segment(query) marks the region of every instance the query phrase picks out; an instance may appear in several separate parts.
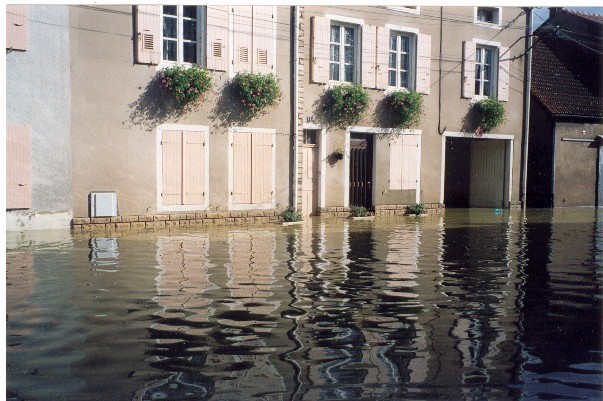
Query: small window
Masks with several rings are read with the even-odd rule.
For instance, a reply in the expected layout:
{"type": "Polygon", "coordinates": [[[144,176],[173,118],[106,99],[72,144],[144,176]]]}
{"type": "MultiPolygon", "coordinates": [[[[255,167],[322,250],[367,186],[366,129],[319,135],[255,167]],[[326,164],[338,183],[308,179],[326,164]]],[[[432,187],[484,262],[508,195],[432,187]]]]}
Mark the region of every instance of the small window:
{"type": "Polygon", "coordinates": [[[497,65],[498,51],[496,48],[481,46],[476,46],[475,83],[475,96],[495,97],[496,93],[496,76],[495,72],[497,65]]]}
{"type": "Polygon", "coordinates": [[[162,7],[162,60],[177,63],[198,63],[200,59],[199,55],[200,45],[200,7],[196,6],[181,6],[171,5],[162,7]]]}
{"type": "Polygon", "coordinates": [[[497,25],[500,25],[501,21],[500,7],[477,7],[476,10],[475,21],[481,23],[497,25]]]}
{"type": "Polygon", "coordinates": [[[303,144],[308,145],[316,145],[317,143],[317,130],[313,130],[305,129],[303,133],[303,144]]]}
{"type": "Polygon", "coordinates": [[[388,86],[401,88],[414,89],[415,47],[415,36],[411,34],[392,32],[389,39],[388,86]]]}
{"type": "Polygon", "coordinates": [[[336,23],[331,25],[330,30],[330,52],[329,79],[334,81],[349,82],[357,82],[357,77],[356,68],[358,55],[357,38],[358,30],[356,26],[345,25],[336,23]]]}

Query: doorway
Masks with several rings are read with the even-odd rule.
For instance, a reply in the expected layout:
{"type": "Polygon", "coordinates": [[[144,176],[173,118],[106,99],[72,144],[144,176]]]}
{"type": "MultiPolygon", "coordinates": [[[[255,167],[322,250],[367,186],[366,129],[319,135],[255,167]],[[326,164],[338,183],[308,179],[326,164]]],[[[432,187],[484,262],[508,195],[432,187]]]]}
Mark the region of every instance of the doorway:
{"type": "Polygon", "coordinates": [[[306,216],[315,214],[318,206],[319,180],[319,154],[318,137],[321,130],[309,129],[304,129],[303,134],[302,154],[303,162],[303,168],[301,180],[302,210],[302,215],[306,216]]]}
{"type": "Polygon", "coordinates": [[[349,200],[349,206],[363,206],[368,209],[373,206],[372,191],[373,193],[373,135],[369,134],[355,133],[351,133],[350,138],[349,200]]]}

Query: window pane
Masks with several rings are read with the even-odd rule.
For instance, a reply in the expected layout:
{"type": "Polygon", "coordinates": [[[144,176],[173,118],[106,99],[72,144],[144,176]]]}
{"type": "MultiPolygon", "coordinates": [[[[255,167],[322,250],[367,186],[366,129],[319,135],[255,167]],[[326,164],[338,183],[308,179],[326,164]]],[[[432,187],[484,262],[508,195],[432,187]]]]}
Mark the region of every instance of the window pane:
{"type": "Polygon", "coordinates": [[[344,61],[347,63],[353,64],[354,62],[354,47],[350,46],[346,46],[344,49],[344,61]]]}
{"type": "Polygon", "coordinates": [[[339,62],[340,60],[340,46],[331,44],[330,47],[330,61],[334,61],[339,62]]]}
{"type": "Polygon", "coordinates": [[[339,75],[339,64],[337,63],[332,63],[330,64],[330,68],[329,79],[332,80],[338,81],[340,80],[339,75]]]}
{"type": "Polygon", "coordinates": [[[163,59],[166,60],[173,61],[177,61],[177,42],[172,40],[168,40],[164,39],[163,42],[163,59]]]}
{"type": "Polygon", "coordinates": [[[396,71],[389,70],[388,73],[388,85],[391,86],[396,86],[396,71]]]}
{"type": "Polygon", "coordinates": [[[165,6],[164,4],[163,9],[163,14],[176,16],[177,14],[177,6],[165,6]]]}
{"type": "Polygon", "coordinates": [[[400,59],[400,63],[401,67],[400,68],[405,71],[408,71],[409,69],[409,56],[406,54],[401,54],[400,59]]]}
{"type": "Polygon", "coordinates": [[[390,36],[390,50],[397,50],[396,44],[397,40],[397,37],[395,35],[391,35],[393,36],[390,36]]]}
{"type": "Polygon", "coordinates": [[[476,65],[475,74],[475,78],[479,80],[480,78],[481,80],[481,70],[482,66],[480,65],[476,65]]]}
{"type": "Polygon", "coordinates": [[[354,44],[354,29],[349,27],[345,27],[344,30],[345,40],[345,44],[352,45],[354,44]]]}
{"type": "Polygon", "coordinates": [[[401,37],[402,41],[402,51],[406,53],[408,53],[410,50],[410,38],[406,36],[403,36],[401,37]]]}
{"type": "Polygon", "coordinates": [[[396,53],[391,53],[390,51],[389,56],[389,67],[392,68],[396,68],[396,53]]]}
{"type": "Polygon", "coordinates": [[[196,30],[197,24],[195,20],[184,20],[183,23],[183,29],[184,39],[187,40],[197,41],[196,30]]]}
{"type": "Polygon", "coordinates": [[[400,86],[403,87],[407,88],[409,87],[408,82],[409,74],[406,72],[402,71],[400,74],[400,86]]]}
{"type": "Polygon", "coordinates": [[[197,47],[196,43],[186,42],[183,43],[184,62],[194,63],[197,61],[196,52],[197,47]]]}
{"type": "Polygon", "coordinates": [[[332,42],[339,43],[341,42],[340,37],[340,27],[335,25],[332,25],[331,28],[331,36],[330,41],[332,42]]]}
{"type": "Polygon", "coordinates": [[[490,82],[484,82],[483,85],[483,95],[486,96],[491,96],[491,87],[490,82]]]}
{"type": "Polygon", "coordinates": [[[175,18],[169,17],[164,17],[163,20],[163,36],[166,38],[176,38],[177,36],[177,21],[175,18]]]}
{"type": "Polygon", "coordinates": [[[481,61],[482,49],[478,48],[476,50],[476,62],[481,63],[481,61]]]}
{"type": "Polygon", "coordinates": [[[492,74],[491,66],[485,65],[484,66],[484,79],[487,80],[491,80],[491,72],[492,74]]]}
{"type": "Polygon", "coordinates": [[[354,70],[354,66],[352,65],[345,65],[344,67],[345,81],[348,82],[353,82],[354,78],[354,73],[353,75],[354,70]]]}
{"type": "Polygon", "coordinates": [[[485,49],[485,63],[491,65],[492,63],[492,50],[488,49],[485,49]]]}
{"type": "Polygon", "coordinates": [[[481,81],[477,80],[475,82],[475,93],[476,95],[480,95],[481,94],[480,89],[480,82],[481,81]]]}
{"type": "Polygon", "coordinates": [[[197,17],[197,7],[195,6],[183,6],[183,16],[186,18],[192,18],[196,19],[197,17]]]}

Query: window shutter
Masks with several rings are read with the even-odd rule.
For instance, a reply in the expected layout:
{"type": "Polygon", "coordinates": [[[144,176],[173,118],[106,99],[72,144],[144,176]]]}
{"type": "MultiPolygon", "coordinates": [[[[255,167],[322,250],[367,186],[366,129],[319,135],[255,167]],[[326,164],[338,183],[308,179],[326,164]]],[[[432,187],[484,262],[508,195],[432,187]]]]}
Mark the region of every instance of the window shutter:
{"type": "Polygon", "coordinates": [[[234,73],[242,71],[251,72],[252,54],[252,19],[253,17],[252,6],[233,6],[233,13],[234,17],[233,34],[234,51],[233,58],[234,73]]]}
{"type": "Polygon", "coordinates": [[[24,51],[28,49],[28,21],[27,17],[28,5],[6,5],[6,48],[13,50],[20,50],[24,51]]]}
{"type": "Polygon", "coordinates": [[[205,157],[205,153],[204,132],[184,131],[183,134],[183,191],[182,204],[200,205],[204,203],[204,179],[205,157]]]}
{"type": "Polygon", "coordinates": [[[252,139],[252,196],[251,203],[271,203],[272,199],[272,135],[269,133],[254,133],[252,139]]]}
{"type": "Polygon", "coordinates": [[[467,98],[471,98],[475,96],[475,64],[476,44],[471,41],[463,41],[463,54],[462,77],[462,97],[467,98]]]}
{"type": "Polygon", "coordinates": [[[207,5],[207,29],[206,42],[207,68],[211,70],[224,71],[228,71],[228,24],[229,18],[227,6],[217,6],[207,5]]]}
{"type": "Polygon", "coordinates": [[[417,41],[417,59],[416,64],[417,68],[416,73],[416,91],[420,93],[428,95],[430,93],[431,57],[431,36],[424,34],[418,34],[417,41]]]}
{"type": "Polygon", "coordinates": [[[160,62],[161,49],[160,38],[161,12],[161,5],[140,5],[136,7],[136,32],[137,40],[136,63],[156,65],[160,62]]]}
{"type": "Polygon", "coordinates": [[[232,165],[233,173],[232,198],[232,202],[236,204],[251,204],[251,133],[245,132],[237,132],[233,134],[233,141],[232,146],[233,150],[232,165]]]}
{"type": "Polygon", "coordinates": [[[389,40],[390,30],[384,27],[377,27],[377,46],[376,87],[379,89],[387,89],[388,85],[389,40]]]}
{"type": "Polygon", "coordinates": [[[329,63],[330,41],[330,20],[327,18],[314,16],[312,19],[312,49],[311,78],[313,83],[327,83],[329,76],[329,63]]]}
{"type": "Polygon", "coordinates": [[[405,190],[410,189],[417,189],[419,166],[418,167],[420,147],[419,149],[420,139],[420,135],[402,135],[402,170],[401,189],[405,190]]]}
{"type": "Polygon", "coordinates": [[[369,88],[376,88],[376,66],[377,61],[376,57],[377,47],[377,29],[375,26],[367,25],[362,25],[362,86],[369,88]]]}
{"type": "Polygon", "coordinates": [[[30,127],[23,125],[11,125],[7,125],[6,172],[6,209],[26,209],[31,207],[31,156],[30,133],[30,127]]]}
{"type": "Polygon", "coordinates": [[[509,77],[510,61],[508,53],[507,55],[508,47],[500,47],[499,52],[499,59],[502,58],[503,60],[499,61],[498,78],[498,85],[497,92],[498,100],[507,102],[509,98],[509,77]]]}
{"type": "Polygon", "coordinates": [[[402,187],[402,138],[399,136],[395,137],[391,137],[389,142],[390,150],[390,164],[389,187],[390,190],[400,190],[402,187]]]}
{"type": "Polygon", "coordinates": [[[182,131],[173,131],[165,130],[162,134],[162,205],[178,205],[182,204],[182,152],[183,148],[182,141],[182,131]]]}
{"type": "Polygon", "coordinates": [[[273,46],[275,35],[273,26],[274,16],[274,6],[253,6],[253,72],[266,74],[274,72],[273,57],[273,46]]]}

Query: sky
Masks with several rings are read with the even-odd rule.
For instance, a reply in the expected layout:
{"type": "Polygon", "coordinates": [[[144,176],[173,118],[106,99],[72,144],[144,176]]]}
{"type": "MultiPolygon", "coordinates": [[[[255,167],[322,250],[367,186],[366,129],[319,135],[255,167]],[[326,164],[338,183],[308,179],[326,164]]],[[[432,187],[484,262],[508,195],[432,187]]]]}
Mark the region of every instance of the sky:
{"type": "MultiPolygon", "coordinates": [[[[548,18],[549,12],[549,7],[536,7],[534,11],[533,28],[535,29],[541,25],[548,18]]],[[[603,7],[565,7],[565,8],[577,11],[584,12],[594,13],[599,14],[603,14],[603,7]]]]}

